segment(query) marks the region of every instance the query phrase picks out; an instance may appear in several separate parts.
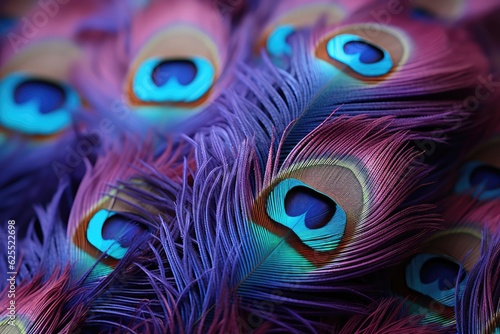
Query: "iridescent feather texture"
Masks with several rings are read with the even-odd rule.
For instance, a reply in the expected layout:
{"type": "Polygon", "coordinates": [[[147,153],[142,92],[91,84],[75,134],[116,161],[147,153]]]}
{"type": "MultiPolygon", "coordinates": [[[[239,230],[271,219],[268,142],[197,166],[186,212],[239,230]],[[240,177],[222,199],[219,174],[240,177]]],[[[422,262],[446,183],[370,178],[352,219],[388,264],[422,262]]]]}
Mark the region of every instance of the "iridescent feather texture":
{"type": "Polygon", "coordinates": [[[84,61],[89,45],[77,38],[82,34],[99,30],[92,21],[100,21],[107,12],[110,1],[101,2],[91,1],[84,4],[73,3],[63,7],[49,6],[52,15],[57,10],[61,20],[48,20],[38,28],[32,21],[40,16],[39,8],[33,8],[4,36],[0,40],[0,130],[0,166],[2,173],[0,180],[1,213],[2,227],[10,217],[16,217],[20,226],[20,236],[22,236],[29,222],[36,215],[32,207],[37,204],[47,204],[56,191],[60,180],[67,179],[77,187],[84,172],[83,158],[92,160],[99,145],[99,140],[88,138],[87,134],[90,128],[95,128],[97,115],[85,105],[85,99],[76,87],[73,75],[75,66],[84,61]],[[13,204],[24,200],[28,203],[23,206],[13,204]],[[95,16],[91,21],[88,16],[90,12],[95,16]]]}
{"type": "Polygon", "coordinates": [[[0,333],[357,333],[423,333],[500,334],[498,267],[500,255],[499,171],[500,73],[498,40],[500,4],[492,0],[276,0],[157,0],[25,1],[5,0],[0,5],[0,239],[15,241],[0,258],[0,272],[16,272],[0,282],[0,333]]]}
{"type": "MultiPolygon", "coordinates": [[[[68,262],[69,245],[65,236],[65,225],[60,215],[60,206],[61,196],[68,185],[63,183],[59,188],[45,210],[37,208],[39,226],[41,230],[40,235],[32,224],[25,239],[17,244],[21,250],[23,260],[16,269],[16,274],[11,274],[8,281],[3,282],[0,286],[4,295],[14,297],[17,305],[10,302],[13,298],[1,298],[2,310],[0,314],[0,328],[3,332],[27,333],[31,334],[43,332],[54,333],[72,333],[78,327],[78,323],[84,320],[87,310],[84,301],[89,290],[80,285],[80,281],[71,281],[71,274],[72,267],[68,262]],[[11,292],[13,283],[18,285],[16,290],[11,292]],[[14,312],[16,321],[12,322],[14,312]]],[[[2,259],[1,267],[7,269],[9,264],[2,259]]]]}
{"type": "MultiPolygon", "coordinates": [[[[397,147],[404,146],[404,135],[386,135],[383,130],[391,120],[383,119],[373,124],[362,118],[325,123],[312,132],[320,139],[324,133],[335,133],[319,152],[306,139],[299,144],[282,166],[273,166],[275,158],[270,154],[267,170],[260,172],[252,146],[246,141],[231,155],[226,155],[220,137],[208,135],[195,139],[197,168],[183,178],[194,180],[184,184],[178,198],[175,221],[163,225],[157,241],[150,243],[154,261],[136,262],[143,270],[133,285],[151,285],[159,296],[160,305],[149,304],[157,313],[144,309],[140,312],[147,318],[142,324],[126,311],[122,311],[124,321],[133,328],[158,327],[164,331],[211,332],[248,328],[253,330],[280,329],[307,331],[327,328],[320,320],[324,315],[362,313],[362,306],[372,303],[366,293],[374,287],[363,279],[367,274],[400,261],[410,249],[438,226],[435,216],[426,212],[431,208],[425,205],[413,205],[396,212],[417,184],[412,178],[386,179],[388,187],[378,188],[376,178],[385,176],[375,171],[395,157],[400,174],[411,164],[415,156],[409,149],[398,153],[397,147]],[[389,192],[400,198],[383,210],[379,207],[389,192]],[[385,155],[374,154],[367,148],[372,146],[381,150],[388,145],[392,146],[385,155]],[[322,170],[326,182],[319,184],[310,171],[322,170]],[[274,314],[252,306],[271,304],[274,314]],[[366,133],[366,137],[351,141],[357,129],[366,133]],[[393,233],[377,237],[389,224],[393,233]],[[243,319],[254,317],[259,322],[249,326],[243,319]],[[308,204],[297,206],[288,203],[303,200],[308,204]],[[246,249],[257,249],[255,253],[241,251],[246,249]],[[391,257],[380,258],[381,254],[391,254],[391,257]],[[353,148],[342,144],[351,142],[353,148]],[[250,173],[253,165],[258,169],[250,173]]],[[[112,305],[124,303],[114,296],[103,302],[112,305]]]]}
{"type": "Polygon", "coordinates": [[[500,239],[498,234],[492,238],[491,243],[487,246],[478,262],[468,277],[463,295],[457,295],[457,303],[456,307],[457,315],[457,330],[462,333],[497,333],[500,329],[500,286],[499,282],[500,246],[500,239]]]}

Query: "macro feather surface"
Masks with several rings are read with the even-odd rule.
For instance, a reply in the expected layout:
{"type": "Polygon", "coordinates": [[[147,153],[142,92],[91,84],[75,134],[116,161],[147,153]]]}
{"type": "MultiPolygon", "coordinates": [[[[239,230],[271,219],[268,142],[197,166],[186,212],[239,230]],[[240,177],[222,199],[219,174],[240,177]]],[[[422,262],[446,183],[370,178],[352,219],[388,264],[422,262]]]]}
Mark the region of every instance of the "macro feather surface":
{"type": "Polygon", "coordinates": [[[0,280],[0,333],[410,333],[497,334],[499,330],[499,149],[500,109],[498,40],[500,4],[491,0],[284,0],[276,1],[240,0],[8,1],[0,3],[0,236],[7,244],[0,268],[8,277],[0,280]]]}

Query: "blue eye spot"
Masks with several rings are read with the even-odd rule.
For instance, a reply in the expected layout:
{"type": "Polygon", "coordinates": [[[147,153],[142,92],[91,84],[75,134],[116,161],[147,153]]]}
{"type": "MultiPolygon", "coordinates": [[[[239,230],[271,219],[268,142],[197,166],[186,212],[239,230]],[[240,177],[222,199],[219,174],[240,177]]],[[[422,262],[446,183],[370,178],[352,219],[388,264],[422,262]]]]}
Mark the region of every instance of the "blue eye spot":
{"type": "Polygon", "coordinates": [[[145,102],[164,103],[190,103],[195,102],[205,95],[210,89],[214,83],[215,79],[215,70],[212,64],[206,59],[199,57],[193,57],[184,59],[169,59],[151,58],[143,62],[136,73],[133,80],[133,91],[136,97],[145,102]]]}
{"type": "Polygon", "coordinates": [[[435,20],[435,16],[431,12],[424,8],[418,7],[411,9],[411,17],[418,20],[428,21],[435,20]]]}
{"type": "Polygon", "coordinates": [[[133,240],[147,231],[134,221],[113,211],[103,210],[98,211],[89,221],[87,232],[87,238],[90,244],[97,248],[101,252],[106,253],[110,256],[118,260],[124,257],[133,240]]]}
{"type": "Polygon", "coordinates": [[[22,82],[15,88],[14,97],[14,101],[18,104],[22,104],[34,101],[39,107],[39,113],[46,114],[58,109],[64,105],[66,99],[64,89],[56,83],[37,79],[29,79],[23,82],[22,82]]]}
{"type": "Polygon", "coordinates": [[[274,221],[290,229],[301,239],[303,243],[312,248],[319,251],[330,251],[336,248],[342,239],[344,235],[347,223],[347,216],[344,210],[332,199],[328,196],[320,192],[297,179],[288,178],[281,181],[273,190],[269,195],[267,202],[266,209],[268,216],[274,221]]]}
{"type": "Polygon", "coordinates": [[[465,285],[467,274],[463,276],[457,287],[457,278],[461,265],[452,259],[441,255],[423,253],[415,256],[408,264],[406,268],[406,273],[405,277],[408,288],[427,296],[444,305],[450,307],[454,307],[455,303],[455,293],[457,288],[461,294],[465,285]]]}
{"type": "Polygon", "coordinates": [[[353,41],[345,44],[344,49],[345,53],[351,55],[360,54],[359,60],[365,64],[371,64],[379,62],[383,60],[384,56],[383,51],[376,47],[372,45],[365,42],[359,41],[353,41]]]}
{"type": "Polygon", "coordinates": [[[435,257],[437,258],[432,258],[426,261],[422,266],[420,273],[422,283],[428,284],[437,281],[440,290],[446,290],[453,289],[455,285],[460,268],[458,264],[447,259],[443,258],[435,257]]]}
{"type": "Polygon", "coordinates": [[[153,71],[153,80],[155,84],[159,87],[164,86],[172,77],[177,79],[180,84],[185,86],[192,82],[195,78],[197,69],[195,64],[191,61],[187,60],[169,60],[161,63],[157,65],[153,71]]]}
{"type": "Polygon", "coordinates": [[[292,49],[289,43],[290,38],[296,32],[295,28],[291,25],[283,25],[277,27],[268,37],[266,43],[266,47],[267,51],[270,55],[277,56],[292,55],[292,49]]]}
{"type": "Polygon", "coordinates": [[[68,127],[72,121],[72,115],[81,105],[80,99],[76,91],[69,86],[63,83],[33,77],[27,74],[19,73],[13,73],[0,80],[0,125],[11,130],[31,135],[52,135],[68,127]]]}
{"type": "Polygon", "coordinates": [[[7,35],[8,32],[14,28],[17,21],[15,18],[7,17],[0,16],[0,35],[7,35]]]}
{"type": "Polygon", "coordinates": [[[393,67],[393,62],[389,53],[356,35],[348,34],[339,34],[330,39],[327,43],[326,46],[329,57],[347,66],[354,71],[359,74],[366,77],[375,77],[384,75],[389,73],[393,67]]]}
{"type": "Polygon", "coordinates": [[[500,198],[500,170],[496,167],[488,165],[480,161],[471,161],[464,165],[460,173],[460,177],[455,186],[455,192],[457,193],[470,195],[482,201],[500,198]]]}
{"type": "Polygon", "coordinates": [[[305,224],[308,229],[318,229],[323,227],[334,217],[336,210],[336,203],[326,196],[308,187],[299,186],[290,189],[285,198],[285,209],[287,214],[292,217],[300,216],[305,214],[305,224]]]}
{"type": "Polygon", "coordinates": [[[487,191],[491,190],[500,189],[500,169],[490,166],[486,165],[482,165],[475,168],[472,172],[470,178],[470,182],[472,186],[477,187],[481,186],[483,190],[487,191]]]}

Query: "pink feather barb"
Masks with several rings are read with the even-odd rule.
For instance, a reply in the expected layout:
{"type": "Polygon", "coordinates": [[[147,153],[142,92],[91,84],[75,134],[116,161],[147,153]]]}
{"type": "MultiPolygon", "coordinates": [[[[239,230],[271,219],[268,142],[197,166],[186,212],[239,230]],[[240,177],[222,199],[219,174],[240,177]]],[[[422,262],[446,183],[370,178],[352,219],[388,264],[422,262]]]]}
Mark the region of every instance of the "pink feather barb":
{"type": "Polygon", "coordinates": [[[498,180],[500,179],[500,140],[498,124],[498,109],[495,109],[492,126],[487,126],[485,130],[486,138],[468,152],[464,154],[465,158],[462,164],[452,179],[453,185],[453,194],[444,200],[442,206],[444,209],[444,220],[452,224],[458,222],[471,223],[486,229],[493,234],[500,231],[500,184],[498,180]],[[494,133],[493,137],[490,132],[494,133]]]}
{"type": "Polygon", "coordinates": [[[483,250],[482,257],[474,268],[469,274],[463,295],[456,295],[457,303],[456,311],[457,313],[457,331],[460,333],[467,333],[496,334],[500,329],[500,273],[499,269],[500,263],[500,234],[496,234],[492,239],[491,243],[483,250]]]}

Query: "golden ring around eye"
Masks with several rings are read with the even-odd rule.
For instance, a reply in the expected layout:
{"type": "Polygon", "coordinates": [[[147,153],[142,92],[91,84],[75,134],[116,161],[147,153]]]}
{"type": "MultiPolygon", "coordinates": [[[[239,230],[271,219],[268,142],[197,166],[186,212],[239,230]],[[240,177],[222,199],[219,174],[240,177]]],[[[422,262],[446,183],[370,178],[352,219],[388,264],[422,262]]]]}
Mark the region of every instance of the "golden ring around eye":
{"type": "Polygon", "coordinates": [[[317,267],[325,266],[341,253],[344,248],[348,246],[355,234],[355,230],[362,219],[365,204],[364,199],[363,189],[356,176],[351,169],[341,166],[335,166],[318,163],[318,164],[302,168],[294,168],[280,174],[267,189],[260,194],[255,201],[251,209],[250,215],[253,222],[265,228],[270,232],[281,237],[286,237],[287,242],[298,253],[310,262],[317,267]],[[294,233],[287,227],[278,222],[273,221],[269,216],[267,212],[267,204],[268,198],[276,186],[282,181],[289,178],[298,180],[333,199],[346,213],[346,226],[343,236],[338,245],[335,249],[327,251],[317,251],[307,245],[294,233]],[[320,182],[318,182],[318,175],[324,175],[320,182]]]}
{"type": "Polygon", "coordinates": [[[480,161],[484,163],[495,167],[500,168],[500,137],[497,136],[480,145],[470,153],[467,159],[468,160],[480,161]]]}
{"type": "MultiPolygon", "coordinates": [[[[130,104],[134,106],[158,106],[158,102],[149,102],[141,100],[134,92],[134,81],[141,66],[147,61],[151,59],[178,60],[198,58],[204,59],[210,63],[214,70],[214,83],[220,75],[221,67],[221,59],[216,45],[209,36],[195,28],[188,26],[180,25],[172,27],[160,32],[153,36],[141,50],[130,65],[124,88],[127,97],[130,104]]],[[[193,102],[168,102],[168,104],[175,107],[194,108],[204,104],[209,98],[213,89],[213,85],[199,98],[193,102]]]]}

